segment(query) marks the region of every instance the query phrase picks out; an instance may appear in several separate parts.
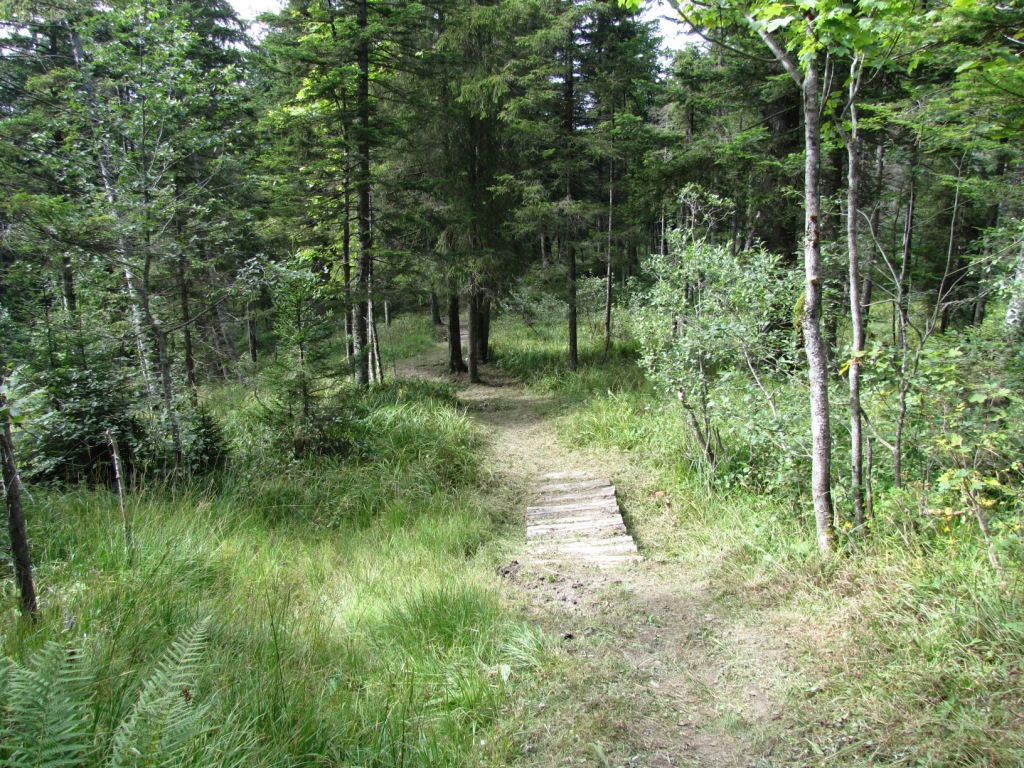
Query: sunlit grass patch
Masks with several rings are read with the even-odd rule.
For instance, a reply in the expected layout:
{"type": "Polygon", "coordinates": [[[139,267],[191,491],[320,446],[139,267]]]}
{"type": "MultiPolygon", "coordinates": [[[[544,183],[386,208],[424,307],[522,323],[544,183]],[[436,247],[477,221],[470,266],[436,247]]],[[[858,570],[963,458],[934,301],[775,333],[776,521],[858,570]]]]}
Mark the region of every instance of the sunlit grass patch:
{"type": "Polygon", "coordinates": [[[210,708],[210,730],[178,764],[186,765],[220,742],[230,765],[263,766],[325,765],[410,766],[506,764],[515,729],[500,718],[545,654],[542,637],[512,615],[500,596],[489,560],[476,555],[499,535],[497,510],[476,488],[479,464],[476,434],[446,386],[397,381],[362,394],[341,393],[351,418],[352,449],[347,456],[297,459],[263,452],[243,413],[228,432],[236,442],[249,433],[253,447],[238,449],[227,472],[192,485],[175,483],[138,489],[127,498],[131,547],[115,495],[105,490],[34,489],[28,510],[43,611],[38,626],[19,623],[8,610],[0,625],[4,656],[27,661],[49,640],[58,640],[88,659],[92,743],[100,744],[127,717],[134,692],[163,653],[189,627],[208,619],[209,632],[196,682],[188,684],[189,701],[210,708]]]}

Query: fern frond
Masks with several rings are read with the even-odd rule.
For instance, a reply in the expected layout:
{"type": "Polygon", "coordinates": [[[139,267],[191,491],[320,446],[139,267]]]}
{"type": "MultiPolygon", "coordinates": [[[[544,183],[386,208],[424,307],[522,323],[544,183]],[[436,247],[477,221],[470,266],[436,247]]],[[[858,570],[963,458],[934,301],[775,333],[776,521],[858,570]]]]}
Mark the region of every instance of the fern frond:
{"type": "Polygon", "coordinates": [[[91,705],[87,690],[89,678],[86,666],[80,653],[51,641],[34,655],[25,667],[10,661],[0,678],[5,704],[3,716],[4,764],[13,768],[56,768],[86,765],[92,749],[91,705]]]}
{"type": "Polygon", "coordinates": [[[113,736],[111,762],[113,768],[170,765],[178,764],[181,752],[198,741],[212,726],[204,720],[210,708],[195,701],[193,691],[197,674],[200,669],[207,642],[210,622],[205,618],[177,639],[159,661],[150,677],[141,685],[137,700],[125,718],[119,723],[113,736]]]}

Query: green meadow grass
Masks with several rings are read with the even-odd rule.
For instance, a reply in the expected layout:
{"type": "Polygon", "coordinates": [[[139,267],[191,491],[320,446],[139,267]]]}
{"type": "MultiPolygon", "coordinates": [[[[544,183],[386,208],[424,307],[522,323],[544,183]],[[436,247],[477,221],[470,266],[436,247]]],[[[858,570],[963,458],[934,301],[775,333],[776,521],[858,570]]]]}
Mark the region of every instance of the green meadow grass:
{"type": "MultiPolygon", "coordinates": [[[[208,764],[212,753],[225,765],[266,766],[341,765],[372,766],[503,765],[514,746],[514,729],[498,719],[547,653],[537,633],[507,612],[487,557],[477,555],[501,534],[501,517],[474,486],[479,469],[473,428],[443,387],[399,383],[349,397],[358,422],[352,426],[356,447],[347,457],[294,460],[252,449],[240,449],[225,472],[200,483],[141,489],[127,500],[134,546],[128,550],[116,497],[107,490],[32,488],[28,514],[42,612],[36,625],[16,619],[12,587],[3,597],[0,646],[8,667],[29,668],[48,641],[73,649],[87,663],[90,762],[107,765],[114,731],[129,717],[140,690],[167,649],[199,621],[210,621],[200,667],[188,689],[190,706],[210,706],[209,729],[190,739],[174,764],[208,764]]],[[[0,748],[0,758],[21,765],[15,744],[0,748]]],[[[219,395],[245,414],[239,392],[219,395]]],[[[235,422],[228,430],[237,445],[246,426],[235,422]]],[[[16,706],[0,699],[0,712],[10,721],[16,706]]]]}

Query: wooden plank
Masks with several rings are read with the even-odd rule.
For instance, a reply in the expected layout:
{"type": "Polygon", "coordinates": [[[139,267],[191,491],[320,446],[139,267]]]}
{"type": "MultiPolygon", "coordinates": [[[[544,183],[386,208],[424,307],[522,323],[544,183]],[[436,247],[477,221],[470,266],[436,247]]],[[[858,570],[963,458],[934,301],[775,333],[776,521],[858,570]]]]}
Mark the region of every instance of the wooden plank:
{"type": "Polygon", "coordinates": [[[552,522],[578,520],[592,520],[599,521],[611,518],[620,520],[621,516],[616,508],[603,508],[602,509],[566,511],[536,512],[528,514],[526,519],[527,525],[538,524],[547,524],[552,522]]]}
{"type": "Polygon", "coordinates": [[[614,499],[616,496],[616,490],[615,486],[609,485],[596,488],[583,490],[570,493],[557,493],[548,495],[540,494],[536,497],[535,503],[540,504],[550,504],[565,503],[575,501],[588,501],[600,499],[614,499]]]}
{"type": "Polygon", "coordinates": [[[527,520],[527,528],[559,526],[575,526],[583,528],[591,527],[597,530],[613,525],[625,524],[620,514],[592,516],[587,515],[559,517],[535,518],[527,520]]]}
{"type": "Polygon", "coordinates": [[[627,530],[622,520],[611,517],[604,521],[588,521],[562,522],[545,525],[532,525],[527,528],[527,538],[552,533],[591,532],[603,534],[606,530],[612,530],[625,534],[627,530]]]}
{"type": "Polygon", "coordinates": [[[581,480],[589,479],[594,477],[594,473],[584,470],[570,470],[566,471],[553,472],[542,475],[542,479],[550,481],[581,480]]]}
{"type": "Polygon", "coordinates": [[[594,478],[594,479],[571,482],[542,484],[533,487],[534,494],[568,493],[604,487],[612,485],[610,479],[606,478],[594,478]]]}
{"type": "Polygon", "coordinates": [[[597,477],[592,473],[570,471],[549,473],[542,478],[545,482],[534,487],[535,501],[527,507],[527,551],[532,559],[542,562],[559,556],[584,565],[607,567],[635,562],[642,559],[623,521],[616,497],[616,490],[610,479],[597,477]]]}
{"type": "Polygon", "coordinates": [[[537,542],[535,546],[558,549],[564,551],[585,551],[589,550],[602,551],[617,549],[624,549],[637,552],[635,543],[628,534],[618,533],[601,538],[595,537],[584,539],[578,538],[568,539],[564,541],[551,540],[537,542]]]}
{"type": "MultiPolygon", "coordinates": [[[[643,555],[633,554],[618,555],[614,554],[603,555],[599,554],[589,554],[586,560],[580,560],[580,564],[592,566],[596,568],[601,568],[610,567],[614,565],[627,565],[634,563],[643,561],[643,555]]],[[[560,565],[563,561],[557,558],[548,558],[538,557],[533,561],[539,565],[560,565]]]]}
{"type": "Polygon", "coordinates": [[[619,513],[618,503],[612,499],[600,499],[595,501],[575,503],[529,506],[527,508],[527,515],[555,513],[571,514],[579,512],[587,512],[601,510],[606,510],[610,513],[619,513]]]}
{"type": "Polygon", "coordinates": [[[573,542],[562,545],[548,542],[538,542],[532,545],[529,551],[532,555],[549,555],[560,554],[572,557],[574,561],[595,556],[601,557],[639,555],[631,540],[604,544],[596,544],[588,542],[573,542]]]}
{"type": "Polygon", "coordinates": [[[545,525],[564,522],[587,521],[601,522],[608,520],[616,520],[621,521],[621,516],[616,511],[610,512],[602,510],[586,512],[567,514],[558,514],[554,513],[546,514],[535,514],[527,517],[527,526],[538,525],[545,525]]]}

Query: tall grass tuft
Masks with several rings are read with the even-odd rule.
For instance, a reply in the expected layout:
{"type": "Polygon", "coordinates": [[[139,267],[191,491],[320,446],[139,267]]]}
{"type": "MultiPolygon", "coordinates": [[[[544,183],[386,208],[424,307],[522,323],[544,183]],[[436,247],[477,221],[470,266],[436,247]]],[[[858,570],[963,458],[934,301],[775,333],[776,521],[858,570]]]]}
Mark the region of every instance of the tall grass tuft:
{"type": "MultiPolygon", "coordinates": [[[[294,455],[257,416],[259,403],[237,388],[217,405],[234,450],[226,471],[202,481],[141,488],[127,500],[134,536],[128,549],[116,496],[104,489],[33,488],[29,511],[38,582],[44,589],[40,622],[34,627],[14,618],[14,594],[3,594],[6,609],[0,618],[0,651],[7,660],[3,680],[49,653],[59,660],[69,647],[89,664],[80,684],[51,664],[47,674],[78,703],[69,709],[72,722],[88,722],[88,743],[108,745],[111,764],[141,764],[145,751],[136,737],[150,734],[174,764],[260,766],[346,765],[403,766],[503,764],[513,746],[499,717],[544,653],[542,640],[504,608],[489,565],[475,555],[497,535],[495,511],[477,488],[477,438],[448,387],[398,381],[361,394],[339,387],[331,402],[344,415],[348,449],[339,455],[294,455]],[[195,728],[158,719],[163,706],[203,715],[195,728]],[[201,654],[188,650],[190,628],[201,626],[201,654]],[[173,664],[186,660],[195,677],[173,675],[173,664]]],[[[16,714],[6,695],[0,707],[6,725],[16,714]]]]}

